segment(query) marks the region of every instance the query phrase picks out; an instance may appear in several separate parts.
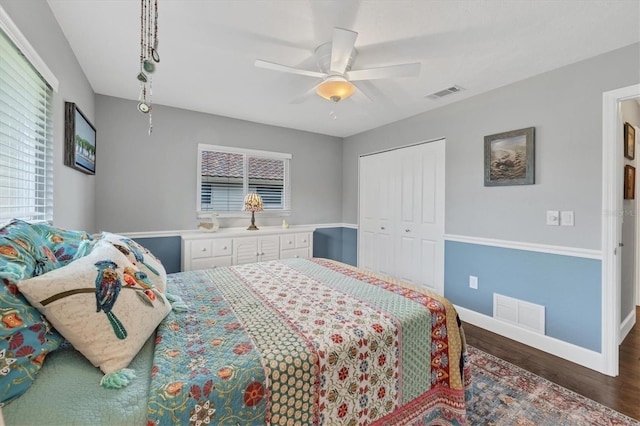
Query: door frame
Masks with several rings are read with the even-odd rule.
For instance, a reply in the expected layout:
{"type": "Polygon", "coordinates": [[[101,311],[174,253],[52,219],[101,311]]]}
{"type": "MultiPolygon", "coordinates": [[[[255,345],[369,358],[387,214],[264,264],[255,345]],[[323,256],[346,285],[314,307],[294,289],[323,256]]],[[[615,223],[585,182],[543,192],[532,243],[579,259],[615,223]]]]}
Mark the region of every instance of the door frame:
{"type": "Polygon", "coordinates": [[[619,373],[620,301],[621,295],[620,264],[617,254],[618,245],[620,241],[622,218],[622,187],[623,177],[621,148],[623,144],[620,107],[620,102],[640,96],[640,83],[603,93],[602,160],[602,263],[602,321],[601,336],[602,364],[599,370],[605,374],[616,377],[619,373]]]}

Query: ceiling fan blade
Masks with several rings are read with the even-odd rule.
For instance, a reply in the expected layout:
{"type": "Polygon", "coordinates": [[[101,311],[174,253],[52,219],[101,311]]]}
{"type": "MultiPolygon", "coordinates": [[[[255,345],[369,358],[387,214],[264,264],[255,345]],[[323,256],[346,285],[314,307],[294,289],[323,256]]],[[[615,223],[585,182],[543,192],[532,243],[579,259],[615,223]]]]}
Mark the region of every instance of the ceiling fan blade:
{"type": "Polygon", "coordinates": [[[345,72],[348,62],[353,50],[358,33],[356,32],[336,27],[334,30],[332,42],[331,58],[330,71],[333,73],[342,74],[345,72]]]}
{"type": "Polygon", "coordinates": [[[290,104],[299,104],[316,95],[316,90],[319,85],[323,83],[322,82],[318,82],[320,83],[316,84],[308,90],[303,93],[300,95],[294,98],[290,101],[290,104]]]}
{"type": "Polygon", "coordinates": [[[371,103],[374,101],[371,97],[367,92],[367,90],[363,89],[362,84],[357,85],[353,84],[355,85],[357,89],[351,97],[355,101],[360,104],[365,103],[371,103]]]}
{"type": "Polygon", "coordinates": [[[261,60],[257,59],[254,64],[257,67],[283,72],[295,74],[312,77],[321,78],[326,78],[327,74],[319,72],[301,69],[296,68],[274,63],[261,60]]]}
{"type": "Polygon", "coordinates": [[[346,78],[351,81],[382,79],[405,77],[411,77],[419,75],[421,63],[410,63],[408,64],[401,64],[361,70],[350,71],[346,73],[346,78]]]}

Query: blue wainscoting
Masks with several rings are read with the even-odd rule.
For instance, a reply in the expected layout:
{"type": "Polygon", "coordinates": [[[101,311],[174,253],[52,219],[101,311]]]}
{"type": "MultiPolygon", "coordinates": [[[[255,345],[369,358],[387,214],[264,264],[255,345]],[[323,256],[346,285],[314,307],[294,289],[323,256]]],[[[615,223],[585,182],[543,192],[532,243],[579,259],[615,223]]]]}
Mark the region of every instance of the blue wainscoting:
{"type": "Polygon", "coordinates": [[[167,237],[157,237],[135,238],[133,239],[154,254],[162,263],[167,273],[179,272],[181,268],[181,240],[179,236],[169,236],[167,237]]]}
{"type": "Polygon", "coordinates": [[[345,227],[342,230],[342,256],[341,261],[350,265],[357,266],[357,229],[345,227]]]}
{"type": "Polygon", "coordinates": [[[493,292],[545,306],[546,326],[546,335],[601,353],[601,260],[569,256],[451,241],[445,241],[445,295],[453,304],[493,317],[493,292]],[[478,277],[478,290],[469,288],[469,275],[478,277]]]}
{"type": "Polygon", "coordinates": [[[343,227],[333,227],[331,228],[319,228],[315,230],[313,238],[313,253],[314,257],[326,258],[343,262],[355,266],[357,262],[357,232],[355,229],[343,227]]]}

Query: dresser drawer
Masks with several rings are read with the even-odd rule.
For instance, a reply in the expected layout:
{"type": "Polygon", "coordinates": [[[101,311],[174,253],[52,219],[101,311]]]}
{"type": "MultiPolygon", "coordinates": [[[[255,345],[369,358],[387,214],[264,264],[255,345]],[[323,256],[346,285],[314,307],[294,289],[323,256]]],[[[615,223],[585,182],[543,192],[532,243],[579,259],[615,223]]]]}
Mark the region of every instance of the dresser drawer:
{"type": "Polygon", "coordinates": [[[297,248],[302,248],[309,247],[310,234],[306,233],[301,233],[297,234],[283,235],[280,238],[280,246],[282,250],[297,248]]]}
{"type": "Polygon", "coordinates": [[[191,242],[191,259],[196,259],[220,256],[230,256],[232,253],[232,239],[204,239],[202,240],[195,240],[191,242]]]}
{"type": "Polygon", "coordinates": [[[305,233],[303,234],[295,234],[295,247],[298,248],[304,248],[309,247],[309,242],[310,238],[309,234],[305,233]]]}
{"type": "Polygon", "coordinates": [[[232,253],[232,239],[216,239],[211,241],[212,256],[230,256],[232,253]]]}
{"type": "Polygon", "coordinates": [[[232,258],[229,254],[229,256],[222,256],[205,258],[195,259],[191,260],[191,270],[211,269],[212,268],[226,266],[231,266],[232,262],[232,258]]]}
{"type": "Polygon", "coordinates": [[[309,249],[307,248],[300,248],[296,249],[280,250],[280,258],[282,259],[293,258],[306,258],[310,257],[309,254],[309,249]]]}
{"type": "Polygon", "coordinates": [[[284,235],[280,236],[280,247],[282,250],[291,249],[295,248],[296,240],[295,235],[297,234],[292,234],[288,235],[284,235]]]}
{"type": "Polygon", "coordinates": [[[191,259],[207,258],[213,256],[212,251],[212,240],[195,240],[190,243],[191,249],[191,259]]]}

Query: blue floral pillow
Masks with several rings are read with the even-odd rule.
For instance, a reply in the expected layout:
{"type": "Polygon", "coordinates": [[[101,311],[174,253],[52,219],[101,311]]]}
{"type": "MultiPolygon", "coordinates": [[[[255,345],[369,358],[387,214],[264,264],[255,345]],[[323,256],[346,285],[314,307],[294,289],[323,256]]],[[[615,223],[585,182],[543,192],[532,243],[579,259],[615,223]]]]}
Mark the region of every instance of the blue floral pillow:
{"type": "Polygon", "coordinates": [[[33,381],[46,355],[59,347],[63,339],[50,325],[38,310],[31,306],[18,291],[17,283],[21,280],[42,274],[57,267],[58,261],[45,242],[29,223],[15,220],[0,229],[0,407],[25,392],[33,381]]]}
{"type": "Polygon", "coordinates": [[[49,225],[45,223],[40,223],[36,224],[31,224],[32,229],[43,239],[48,248],[53,254],[57,261],[56,268],[65,266],[77,257],[81,257],[89,253],[89,248],[88,244],[92,241],[91,235],[83,231],[67,230],[49,225]]]}

